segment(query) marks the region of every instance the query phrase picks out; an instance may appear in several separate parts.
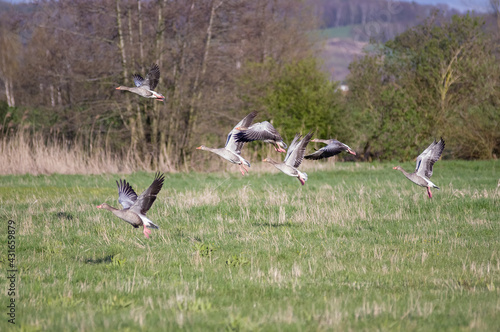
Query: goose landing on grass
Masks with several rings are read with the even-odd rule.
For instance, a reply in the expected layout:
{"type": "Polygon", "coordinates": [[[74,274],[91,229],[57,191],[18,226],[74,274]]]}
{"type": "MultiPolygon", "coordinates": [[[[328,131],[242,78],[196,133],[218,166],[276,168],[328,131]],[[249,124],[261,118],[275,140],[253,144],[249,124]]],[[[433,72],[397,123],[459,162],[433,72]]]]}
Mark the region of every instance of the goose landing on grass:
{"type": "Polygon", "coordinates": [[[439,142],[435,141],[417,157],[416,164],[416,170],[412,173],[407,172],[399,166],[395,166],[393,169],[401,171],[409,180],[418,185],[427,188],[427,193],[430,200],[432,197],[431,188],[439,189],[440,188],[430,181],[430,177],[432,176],[433,172],[433,166],[435,162],[439,159],[445,147],[445,141],[441,138],[439,142]]]}
{"type": "Polygon", "coordinates": [[[135,229],[141,226],[144,228],[143,232],[146,238],[148,238],[151,231],[147,228],[153,228],[158,229],[159,227],[146,217],[146,213],[150,209],[162,187],[164,180],[164,174],[156,173],[153,183],[139,196],[138,196],[128,182],[124,180],[117,181],[119,197],[119,203],[123,206],[122,210],[114,208],[106,203],[101,204],[96,208],[105,209],[112,212],[116,216],[132,225],[135,229]]]}

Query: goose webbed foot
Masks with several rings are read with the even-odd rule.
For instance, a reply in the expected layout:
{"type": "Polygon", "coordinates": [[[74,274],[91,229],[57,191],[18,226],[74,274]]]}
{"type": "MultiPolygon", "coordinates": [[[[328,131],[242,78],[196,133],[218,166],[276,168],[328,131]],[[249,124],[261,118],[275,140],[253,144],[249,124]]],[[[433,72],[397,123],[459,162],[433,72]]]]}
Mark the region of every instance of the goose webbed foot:
{"type": "Polygon", "coordinates": [[[239,165],[240,169],[240,173],[241,171],[242,175],[245,175],[245,170],[247,174],[248,173],[248,169],[243,165],[241,165],[243,164],[239,165]]]}
{"type": "Polygon", "coordinates": [[[145,237],[149,239],[149,234],[151,233],[151,229],[150,231],[144,224],[143,228],[144,226],[144,230],[143,232],[145,236],[145,237]]]}

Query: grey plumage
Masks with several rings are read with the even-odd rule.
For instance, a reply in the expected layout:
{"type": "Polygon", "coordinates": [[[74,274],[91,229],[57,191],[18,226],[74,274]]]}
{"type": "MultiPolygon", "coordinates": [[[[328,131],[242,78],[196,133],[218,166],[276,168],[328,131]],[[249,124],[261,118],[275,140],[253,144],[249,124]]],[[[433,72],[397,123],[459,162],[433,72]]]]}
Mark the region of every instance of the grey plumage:
{"type": "Polygon", "coordinates": [[[290,176],[297,177],[301,184],[304,185],[308,178],[307,174],[298,170],[298,168],[303,160],[305,152],[306,147],[314,133],[310,132],[302,139],[300,134],[296,134],[293,140],[288,149],[287,153],[283,162],[281,163],[277,162],[270,158],[267,158],[262,161],[270,163],[278,169],[284,173],[290,176]]]}
{"type": "Polygon", "coordinates": [[[306,159],[317,160],[331,157],[336,155],[342,152],[342,151],[346,151],[351,154],[356,155],[356,154],[350,147],[343,143],[337,140],[333,139],[324,140],[322,139],[314,139],[310,142],[320,142],[328,145],[321,148],[315,152],[311,154],[305,156],[306,159]]]}
{"type": "Polygon", "coordinates": [[[283,140],[281,136],[271,123],[267,121],[262,122],[253,124],[249,127],[242,126],[236,128],[240,131],[235,134],[236,142],[250,142],[254,141],[259,140],[272,144],[275,146],[276,151],[281,152],[285,152],[287,147],[283,140]]]}
{"type": "Polygon", "coordinates": [[[146,98],[154,98],[161,101],[165,102],[165,97],[161,94],[155,91],[154,90],[158,84],[160,77],[160,72],[159,68],[157,64],[153,64],[145,79],[140,75],[135,73],[133,76],[135,87],[120,86],[115,89],[129,91],[136,94],[146,98]]]}
{"type": "Polygon", "coordinates": [[[237,142],[235,136],[238,131],[237,128],[242,126],[249,127],[258,112],[254,111],[249,114],[238,123],[229,133],[227,137],[225,147],[221,148],[212,148],[202,145],[196,148],[198,149],[205,150],[216,154],[232,163],[239,165],[241,173],[244,175],[249,170],[244,167],[245,165],[250,167],[250,163],[241,156],[241,150],[245,142],[237,142]]]}
{"type": "Polygon", "coordinates": [[[152,184],[143,192],[138,196],[128,182],[120,179],[117,183],[119,197],[118,199],[123,208],[120,210],[104,203],[96,207],[111,211],[116,216],[130,224],[135,228],[142,226],[144,227],[144,234],[148,239],[150,231],[145,228],[154,228],[158,229],[159,227],[146,217],[146,214],[156,199],[163,185],[164,179],[164,175],[157,172],[152,184]]]}
{"type": "Polygon", "coordinates": [[[433,173],[433,166],[435,162],[439,159],[445,147],[445,141],[441,138],[437,143],[435,139],[417,158],[415,171],[412,173],[407,172],[399,166],[392,167],[393,169],[401,171],[405,176],[408,179],[419,186],[426,187],[429,198],[432,198],[432,194],[430,188],[434,188],[439,189],[430,179],[433,173]]]}

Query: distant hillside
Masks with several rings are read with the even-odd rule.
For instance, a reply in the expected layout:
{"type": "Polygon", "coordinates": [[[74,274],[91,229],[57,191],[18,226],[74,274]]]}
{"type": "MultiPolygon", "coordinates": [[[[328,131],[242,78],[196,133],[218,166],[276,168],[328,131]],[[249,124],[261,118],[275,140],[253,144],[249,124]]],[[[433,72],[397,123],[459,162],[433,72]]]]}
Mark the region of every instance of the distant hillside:
{"type": "Polygon", "coordinates": [[[333,37],[322,41],[321,44],[321,54],[323,62],[323,66],[324,70],[330,73],[330,80],[341,81],[346,77],[349,72],[348,67],[351,61],[357,56],[362,56],[364,47],[368,45],[368,42],[357,41],[350,37],[346,38],[333,37]]]}
{"type": "Polygon", "coordinates": [[[342,81],[348,73],[348,64],[357,56],[362,55],[362,50],[370,41],[383,42],[393,38],[404,31],[423,22],[434,10],[440,10],[443,14],[442,19],[447,20],[453,15],[461,13],[445,5],[432,6],[414,3],[379,0],[311,0],[323,28],[319,32],[321,52],[325,70],[329,72],[332,80],[342,81]]]}

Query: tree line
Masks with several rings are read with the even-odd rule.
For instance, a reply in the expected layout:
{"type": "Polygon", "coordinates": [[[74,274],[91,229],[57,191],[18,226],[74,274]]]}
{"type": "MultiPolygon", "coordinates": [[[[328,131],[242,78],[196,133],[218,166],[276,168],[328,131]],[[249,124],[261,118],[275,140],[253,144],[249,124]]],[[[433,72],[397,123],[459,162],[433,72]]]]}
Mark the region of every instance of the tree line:
{"type": "MultiPolygon", "coordinates": [[[[362,159],[409,159],[435,136],[446,135],[448,157],[467,158],[493,158],[499,153],[498,106],[498,41],[496,31],[480,17],[469,15],[448,18],[434,14],[422,24],[406,31],[383,44],[376,44],[365,56],[354,61],[347,81],[351,91],[345,94],[321,72],[312,31],[322,24],[315,12],[315,7],[301,1],[190,0],[156,1],[132,0],[81,0],[77,1],[47,1],[3,7],[0,19],[0,80],[5,98],[0,104],[1,136],[8,137],[13,131],[22,129],[45,134],[47,138],[62,137],[70,144],[80,144],[90,151],[114,151],[127,158],[133,158],[153,166],[161,161],[176,169],[200,164],[208,157],[193,150],[198,145],[223,146],[227,132],[245,115],[252,110],[260,110],[259,121],[271,120],[287,142],[297,133],[314,129],[318,137],[336,137],[362,152],[362,159]],[[132,73],[145,75],[153,62],[161,68],[161,79],[157,90],[167,98],[164,104],[115,90],[118,85],[133,86],[132,73]]],[[[265,152],[257,144],[247,148],[257,154],[265,152]]]]}
{"type": "Polygon", "coordinates": [[[498,26],[492,31],[483,18],[469,15],[460,16],[456,15],[449,20],[436,23],[440,13],[435,12],[422,24],[408,30],[362,58],[351,63],[348,81],[351,91],[347,99],[345,111],[352,115],[353,133],[366,158],[387,159],[396,156],[406,160],[431,137],[445,136],[448,143],[445,153],[448,157],[468,159],[484,159],[497,158],[500,151],[500,79],[498,26]]]}

